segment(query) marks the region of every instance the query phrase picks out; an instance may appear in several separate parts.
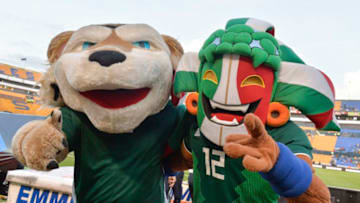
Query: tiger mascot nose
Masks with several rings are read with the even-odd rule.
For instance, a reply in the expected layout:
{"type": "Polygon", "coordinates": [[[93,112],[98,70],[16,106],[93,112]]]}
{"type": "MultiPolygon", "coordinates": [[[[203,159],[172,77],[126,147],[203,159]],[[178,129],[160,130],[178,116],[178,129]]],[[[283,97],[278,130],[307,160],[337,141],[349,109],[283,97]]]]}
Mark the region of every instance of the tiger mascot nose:
{"type": "Polygon", "coordinates": [[[99,51],[92,53],[89,57],[89,61],[94,61],[98,63],[103,66],[108,67],[116,63],[120,63],[126,60],[126,56],[120,52],[107,50],[102,50],[104,51],[99,51]]]}

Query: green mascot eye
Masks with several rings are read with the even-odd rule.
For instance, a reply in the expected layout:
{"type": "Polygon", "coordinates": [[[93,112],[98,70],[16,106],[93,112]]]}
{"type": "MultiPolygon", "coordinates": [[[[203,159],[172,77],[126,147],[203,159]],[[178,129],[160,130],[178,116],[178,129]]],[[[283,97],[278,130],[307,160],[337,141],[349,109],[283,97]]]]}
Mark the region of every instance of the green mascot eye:
{"type": "Polygon", "coordinates": [[[203,80],[207,80],[212,82],[217,85],[218,84],[218,80],[216,74],[213,70],[208,70],[204,73],[203,78],[203,80]]]}
{"type": "Polygon", "coordinates": [[[150,49],[150,43],[147,41],[136,41],[138,42],[133,42],[133,44],[134,46],[146,49],[150,49]]]}
{"type": "Polygon", "coordinates": [[[82,46],[82,50],[86,50],[90,48],[90,47],[95,45],[97,43],[89,42],[90,41],[85,41],[82,46]]]}

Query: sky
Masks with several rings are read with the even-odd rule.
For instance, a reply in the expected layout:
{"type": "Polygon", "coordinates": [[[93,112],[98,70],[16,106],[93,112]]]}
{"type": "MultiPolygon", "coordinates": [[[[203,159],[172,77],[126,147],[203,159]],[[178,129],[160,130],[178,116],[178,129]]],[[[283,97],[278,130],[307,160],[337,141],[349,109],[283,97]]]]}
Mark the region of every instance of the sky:
{"type": "Polygon", "coordinates": [[[334,83],[337,99],[360,99],[360,28],[359,24],[360,14],[360,1],[354,0],[344,0],[340,1],[330,0],[304,0],[300,1],[278,0],[250,0],[246,1],[236,0],[193,0],[171,1],[149,0],[104,0],[100,1],[90,0],[63,0],[59,1],[39,0],[12,0],[2,2],[0,16],[0,62],[43,71],[48,67],[46,53],[49,42],[56,34],[69,30],[76,30],[84,25],[106,23],[145,23],[155,28],[161,33],[170,35],[178,39],[186,51],[198,51],[207,37],[217,29],[224,29],[226,23],[229,19],[243,17],[252,17],[265,20],[272,23],[275,27],[275,34],[277,38],[289,46],[308,64],[319,69],[328,75],[334,83]],[[26,62],[20,59],[27,58],[26,62]]]}

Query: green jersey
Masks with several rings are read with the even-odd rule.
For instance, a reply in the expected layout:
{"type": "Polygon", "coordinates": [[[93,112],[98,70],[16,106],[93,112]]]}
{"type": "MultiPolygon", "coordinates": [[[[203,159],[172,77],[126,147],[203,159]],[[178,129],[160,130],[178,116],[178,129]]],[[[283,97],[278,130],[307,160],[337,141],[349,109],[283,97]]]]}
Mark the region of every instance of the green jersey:
{"type": "Polygon", "coordinates": [[[170,102],[162,111],[155,115],[148,117],[132,133],[114,134],[110,134],[97,130],[90,122],[86,115],[80,112],[74,111],[66,107],[61,108],[63,119],[63,125],[62,129],[66,135],[69,145],[70,150],[75,152],[75,168],[74,175],[75,189],[78,202],[112,202],[133,203],[137,202],[146,203],[159,203],[164,202],[164,191],[163,168],[161,162],[167,145],[173,148],[180,145],[177,141],[182,139],[175,139],[173,143],[171,136],[177,124],[185,111],[185,108],[175,108],[170,102]]]}
{"type": "MultiPolygon", "coordinates": [[[[189,121],[189,125],[192,125],[190,132],[191,136],[186,142],[189,148],[191,148],[194,162],[194,172],[193,176],[194,180],[194,203],[216,203],[221,202],[228,203],[269,202],[277,202],[279,196],[274,192],[269,183],[256,172],[251,172],[245,169],[242,164],[242,159],[234,159],[225,155],[223,148],[210,142],[198,129],[195,121],[189,121]]],[[[283,143],[294,153],[302,153],[311,156],[312,148],[304,132],[293,122],[290,121],[280,128],[273,128],[267,127],[268,133],[272,136],[275,141],[283,143]]]]}

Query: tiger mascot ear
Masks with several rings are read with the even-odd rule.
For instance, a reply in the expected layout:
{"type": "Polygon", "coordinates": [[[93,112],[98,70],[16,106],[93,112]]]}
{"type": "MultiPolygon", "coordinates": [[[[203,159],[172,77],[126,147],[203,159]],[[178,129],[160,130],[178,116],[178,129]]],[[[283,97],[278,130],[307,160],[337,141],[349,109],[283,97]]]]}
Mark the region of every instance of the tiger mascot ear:
{"type": "Polygon", "coordinates": [[[49,45],[47,53],[48,61],[52,64],[60,57],[63,50],[66,44],[72,35],[73,33],[73,31],[67,31],[59,34],[52,39],[49,45]]]}
{"type": "Polygon", "coordinates": [[[50,107],[58,106],[62,106],[64,105],[62,97],[55,79],[54,70],[53,66],[52,66],[61,55],[64,48],[66,44],[72,35],[74,31],[67,31],[59,34],[52,39],[50,43],[48,48],[47,55],[50,66],[40,79],[41,88],[40,89],[40,98],[43,105],[52,106],[50,107]]]}
{"type": "Polygon", "coordinates": [[[177,40],[170,36],[166,35],[163,34],[162,37],[167,45],[170,51],[171,55],[171,58],[172,66],[175,73],[178,64],[181,58],[184,53],[183,49],[181,45],[177,40]]]}
{"type": "MultiPolygon", "coordinates": [[[[170,57],[174,75],[176,70],[176,69],[180,60],[184,53],[183,49],[181,45],[177,40],[170,36],[166,35],[163,34],[162,37],[165,42],[167,45],[170,51],[170,57]]],[[[180,100],[180,96],[176,96],[174,93],[173,88],[172,86],[171,93],[171,100],[174,105],[176,105],[178,104],[180,100]]]]}

